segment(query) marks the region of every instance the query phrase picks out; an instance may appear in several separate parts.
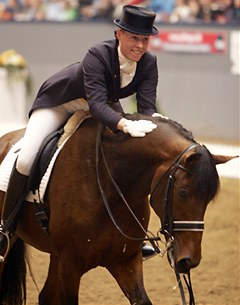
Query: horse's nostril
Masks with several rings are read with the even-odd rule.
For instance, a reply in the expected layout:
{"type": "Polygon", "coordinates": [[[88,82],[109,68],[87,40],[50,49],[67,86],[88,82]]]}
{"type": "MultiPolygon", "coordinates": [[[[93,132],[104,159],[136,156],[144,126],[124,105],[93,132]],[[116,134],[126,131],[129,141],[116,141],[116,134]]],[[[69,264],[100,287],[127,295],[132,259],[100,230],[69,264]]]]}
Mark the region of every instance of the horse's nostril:
{"type": "Polygon", "coordinates": [[[190,258],[184,258],[177,262],[176,266],[176,270],[180,273],[187,273],[193,266],[193,265],[190,258]]]}

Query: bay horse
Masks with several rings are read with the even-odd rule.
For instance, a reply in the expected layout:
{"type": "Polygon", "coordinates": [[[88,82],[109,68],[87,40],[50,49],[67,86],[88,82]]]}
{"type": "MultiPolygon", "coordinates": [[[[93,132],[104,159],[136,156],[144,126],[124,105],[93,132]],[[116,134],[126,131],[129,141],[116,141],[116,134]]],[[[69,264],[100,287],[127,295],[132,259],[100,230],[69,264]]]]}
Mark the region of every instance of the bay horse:
{"type": "MultiPolygon", "coordinates": [[[[6,261],[0,265],[0,304],[16,305],[23,304],[26,300],[26,273],[24,245],[25,243],[50,254],[50,262],[47,279],[39,296],[39,305],[77,305],[80,280],[84,273],[98,266],[103,266],[111,273],[132,305],[148,305],[152,304],[146,293],[143,282],[143,262],[141,250],[142,243],[148,233],[147,229],[150,216],[150,203],[158,216],[167,241],[171,240],[171,251],[168,258],[176,271],[186,273],[200,263],[204,216],[208,203],[216,196],[219,186],[219,179],[215,164],[228,162],[233,157],[212,155],[205,146],[199,144],[193,139],[192,134],[177,123],[164,118],[155,118],[138,114],[132,114],[125,117],[132,120],[145,119],[150,120],[157,125],[156,129],[142,138],[133,138],[122,132],[114,133],[107,128],[99,128],[99,123],[92,118],[87,118],[67,142],[57,158],[48,187],[44,204],[45,210],[49,218],[48,236],[35,220],[36,204],[24,203],[21,209],[15,238],[6,261]]],[[[23,129],[4,135],[0,140],[0,162],[4,158],[11,145],[23,136],[23,129]]],[[[0,191],[0,202],[2,206],[5,193],[0,191]]]]}

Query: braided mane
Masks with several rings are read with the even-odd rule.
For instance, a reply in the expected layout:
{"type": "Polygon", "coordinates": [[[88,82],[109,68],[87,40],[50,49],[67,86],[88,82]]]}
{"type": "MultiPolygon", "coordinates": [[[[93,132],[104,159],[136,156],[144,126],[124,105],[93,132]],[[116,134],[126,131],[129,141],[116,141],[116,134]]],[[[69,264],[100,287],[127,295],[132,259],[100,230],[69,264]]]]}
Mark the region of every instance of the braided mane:
{"type": "MultiPolygon", "coordinates": [[[[183,127],[180,123],[177,122],[170,119],[167,119],[159,117],[152,117],[152,120],[157,123],[163,123],[168,124],[175,129],[178,134],[181,135],[188,140],[193,142],[196,143],[196,141],[194,140],[192,132],[183,127]]],[[[124,117],[128,118],[126,119],[136,120],[145,119],[149,120],[149,116],[137,113],[133,113],[135,114],[125,114],[124,117]]]]}

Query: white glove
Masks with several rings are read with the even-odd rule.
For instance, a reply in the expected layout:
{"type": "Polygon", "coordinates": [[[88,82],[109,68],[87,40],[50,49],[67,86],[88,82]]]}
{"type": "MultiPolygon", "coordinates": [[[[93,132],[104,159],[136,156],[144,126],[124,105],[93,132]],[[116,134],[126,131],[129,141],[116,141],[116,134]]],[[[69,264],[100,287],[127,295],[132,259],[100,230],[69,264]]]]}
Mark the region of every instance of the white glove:
{"type": "Polygon", "coordinates": [[[157,127],[157,125],[147,120],[136,120],[134,121],[130,120],[126,120],[125,126],[123,129],[123,130],[125,133],[129,133],[132,137],[144,137],[146,134],[150,132],[157,127]]]}
{"type": "Polygon", "coordinates": [[[161,115],[163,114],[158,113],[154,113],[153,115],[152,113],[152,117],[158,117],[163,118],[169,120],[169,118],[165,116],[161,115]]]}

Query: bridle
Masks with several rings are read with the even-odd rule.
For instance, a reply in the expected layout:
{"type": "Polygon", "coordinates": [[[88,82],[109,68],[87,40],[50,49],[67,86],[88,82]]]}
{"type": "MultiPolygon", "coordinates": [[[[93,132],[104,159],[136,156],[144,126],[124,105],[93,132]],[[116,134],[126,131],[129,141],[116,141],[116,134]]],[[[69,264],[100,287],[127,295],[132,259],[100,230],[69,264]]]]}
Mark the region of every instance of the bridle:
{"type": "MultiPolygon", "coordinates": [[[[144,228],[129,205],[122,192],[118,186],[111,173],[104,153],[101,137],[104,127],[101,123],[97,131],[96,151],[96,172],[97,180],[102,199],[106,208],[110,218],[116,228],[122,235],[128,239],[142,241],[147,240],[152,244],[157,253],[159,253],[161,257],[167,252],[171,261],[171,264],[174,269],[179,287],[183,305],[186,305],[186,301],[180,275],[174,267],[173,263],[173,246],[174,238],[172,233],[178,231],[191,231],[202,232],[204,229],[204,221],[176,221],[173,217],[173,193],[176,171],[179,169],[183,170],[191,174],[191,173],[180,164],[185,154],[189,151],[201,145],[197,143],[192,144],[181,152],[183,153],[178,156],[167,170],[158,180],[151,192],[150,201],[151,202],[156,191],[163,179],[168,173],[168,181],[164,200],[165,204],[165,209],[162,223],[162,227],[159,232],[165,236],[166,241],[165,245],[166,249],[161,251],[156,241],[162,241],[159,235],[155,236],[144,228]],[[122,229],[113,215],[101,182],[99,167],[99,158],[101,156],[108,175],[116,191],[140,228],[144,233],[146,237],[133,237],[126,234],[123,229],[122,229]]],[[[190,277],[190,272],[188,272],[188,278],[184,275],[184,280],[187,286],[189,293],[189,305],[195,305],[194,297],[190,277]]]]}
{"type": "Polygon", "coordinates": [[[165,196],[164,201],[165,205],[164,210],[164,214],[162,220],[162,224],[161,233],[165,234],[166,239],[172,238],[172,233],[178,231],[191,231],[200,232],[204,231],[204,221],[180,221],[174,220],[173,213],[173,191],[176,173],[178,169],[185,171],[191,175],[193,174],[181,165],[181,162],[185,154],[196,147],[202,146],[200,144],[194,143],[189,146],[185,149],[182,152],[173,162],[171,165],[165,172],[158,180],[153,188],[151,192],[150,203],[152,203],[156,191],[166,175],[168,175],[168,179],[165,196]]]}
{"type": "MultiPolygon", "coordinates": [[[[165,172],[158,180],[151,192],[150,202],[152,206],[153,197],[158,187],[161,183],[166,175],[168,175],[168,179],[167,184],[164,200],[165,205],[163,218],[161,221],[162,224],[161,233],[165,236],[168,255],[171,265],[174,269],[178,284],[183,305],[186,305],[186,301],[183,287],[180,275],[177,271],[174,266],[173,249],[173,243],[174,241],[173,232],[180,231],[185,231],[204,232],[204,221],[180,221],[174,220],[173,213],[173,193],[175,178],[176,173],[178,169],[185,171],[192,175],[186,168],[181,165],[181,161],[186,153],[195,148],[201,146],[201,145],[197,143],[193,143],[185,149],[182,152],[173,162],[169,168],[165,172]]],[[[186,284],[189,294],[189,305],[195,305],[195,301],[192,287],[190,275],[190,271],[188,271],[187,276],[183,275],[184,280],[186,284]]]]}

